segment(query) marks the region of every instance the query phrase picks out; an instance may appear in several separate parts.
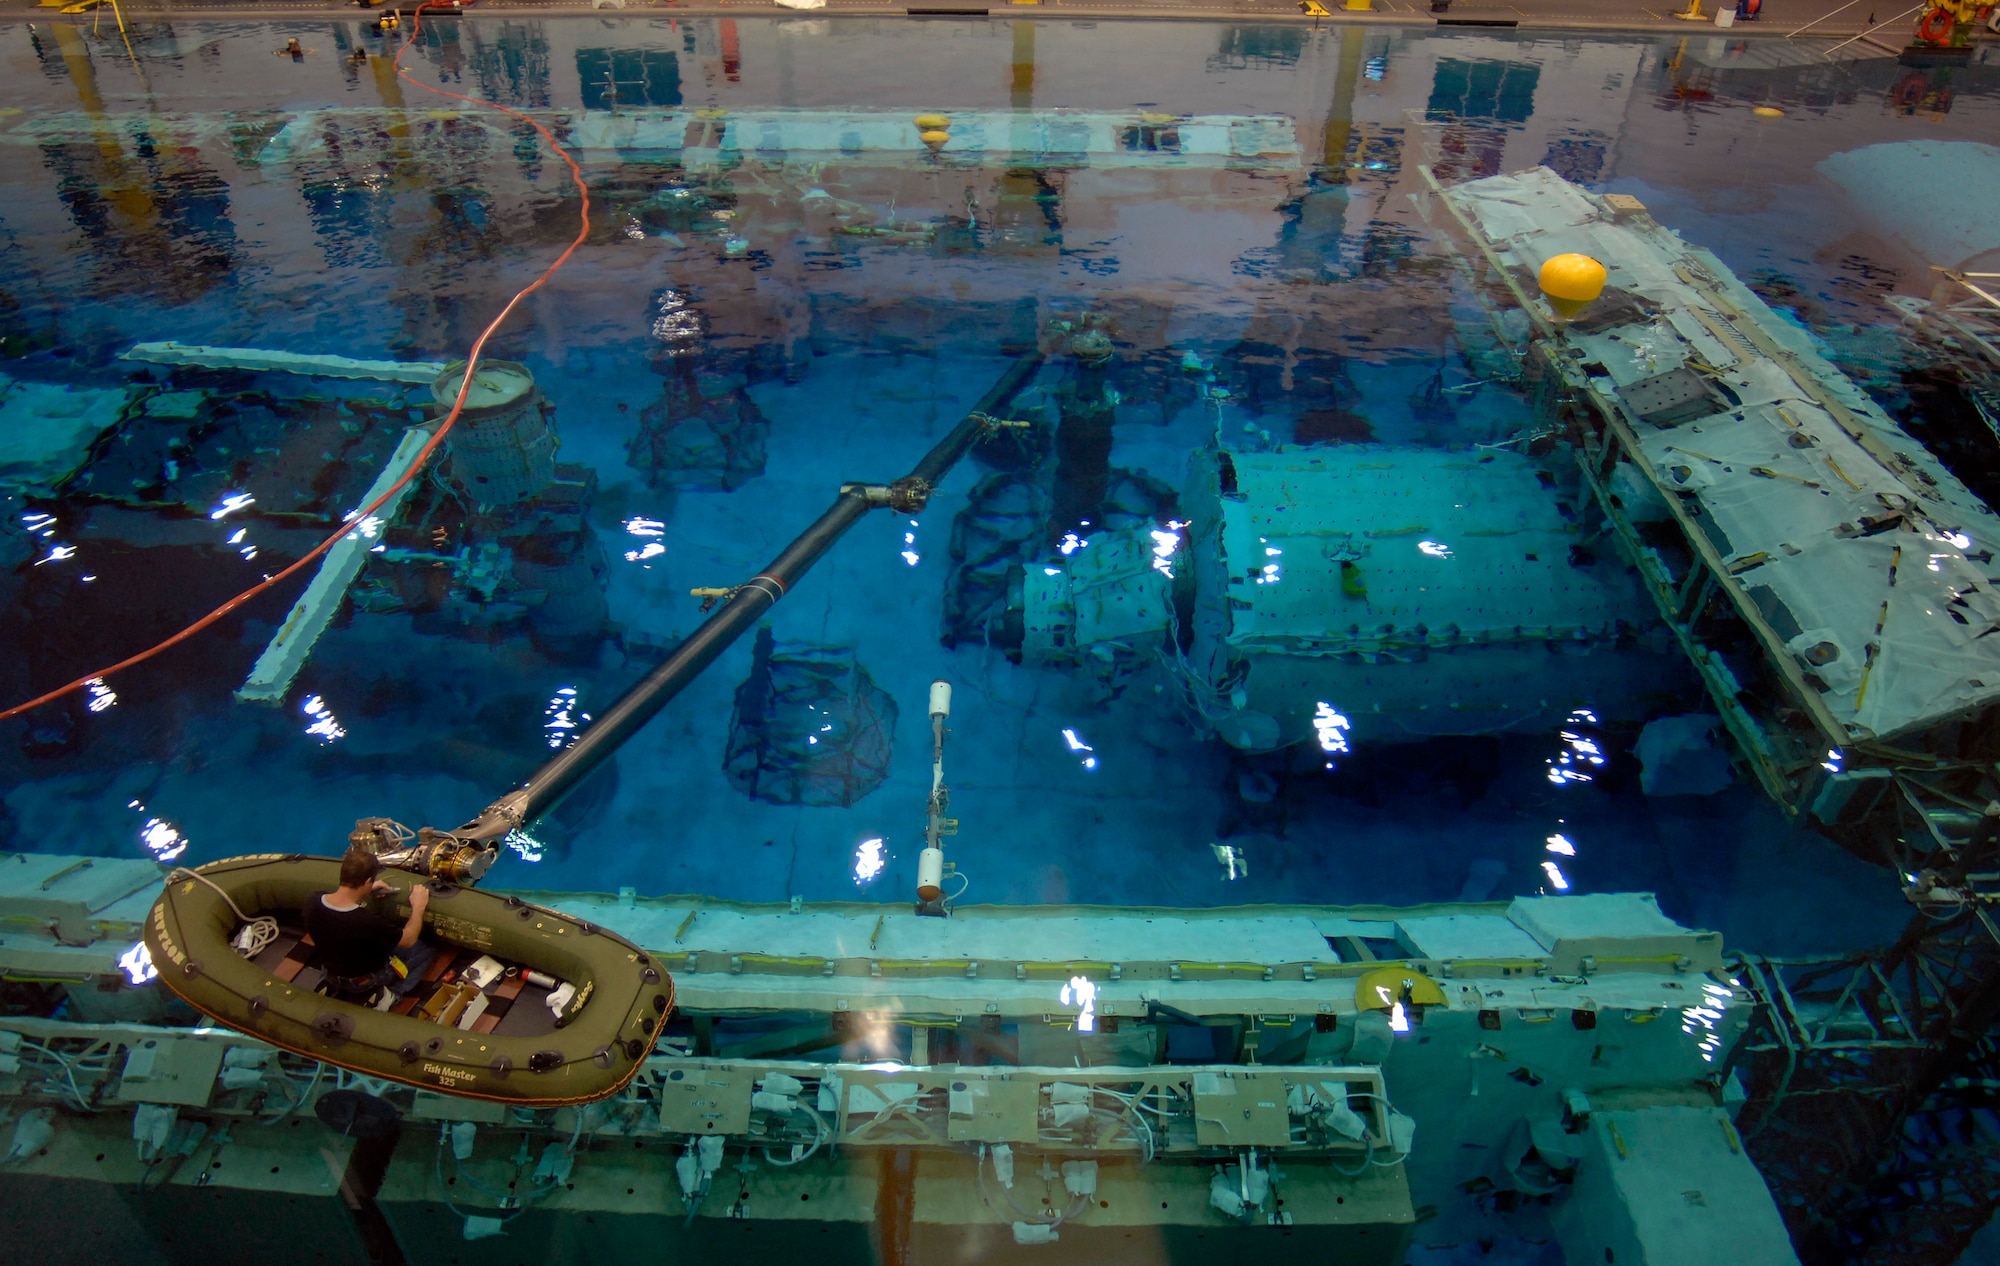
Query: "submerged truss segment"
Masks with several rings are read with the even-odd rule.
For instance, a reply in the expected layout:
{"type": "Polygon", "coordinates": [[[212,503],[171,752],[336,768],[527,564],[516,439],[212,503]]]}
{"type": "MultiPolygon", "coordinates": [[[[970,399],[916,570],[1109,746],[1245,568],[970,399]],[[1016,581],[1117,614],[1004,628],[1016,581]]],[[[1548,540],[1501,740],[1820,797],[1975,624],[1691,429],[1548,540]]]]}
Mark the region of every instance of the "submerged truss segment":
{"type": "Polygon", "coordinates": [[[1482,276],[1530,316],[1523,376],[1570,425],[1585,478],[1768,791],[1790,810],[1847,821],[1883,802],[1884,779],[1958,773],[1952,792],[1976,805],[1993,755],[1995,707],[2000,698],[2000,592],[1993,575],[2000,519],[1711,254],[1681,241],[1628,197],[1597,198],[1542,167],[1437,191],[1473,244],[1482,276]],[[1567,251],[1599,258],[1611,275],[1605,295],[1573,321],[1560,321],[1532,290],[1540,264],[1567,251]]]}
{"type": "MultiPolygon", "coordinates": [[[[947,1243],[1063,1242],[1082,1260],[1127,1260],[1133,1233],[1268,1246],[1275,1232],[1308,1258],[1392,1266],[1416,1233],[1437,1244],[1468,1240],[1505,1207],[1571,1206],[1556,1228],[1573,1260],[1644,1256],[1632,1243],[1722,1245],[1700,1259],[1787,1266],[1781,1219],[1731,1125],[1721,1072],[1751,1023],[1752,995],[1727,968],[1719,936],[1674,924],[1648,895],[1608,894],[1403,908],[1272,906],[1214,910],[960,907],[951,919],[924,918],[905,906],[771,904],[544,893],[574,921],[632,938],[675,974],[679,1000],[655,1050],[618,1094],[588,1105],[531,1111],[411,1086],[376,1086],[406,1129],[375,1152],[371,1170],[311,1187],[289,1216],[382,1217],[414,1248],[474,1217],[517,1218],[523,1241],[547,1220],[588,1213],[604,1236],[660,1237],[663,1220],[709,1230],[743,1219],[765,1238],[803,1229],[826,1260],[880,1260],[828,1249],[839,1235],[872,1225],[890,1260],[941,1260],[947,1243]],[[498,1210],[474,1182],[517,1180],[498,1210]]],[[[145,863],[37,856],[0,872],[0,985],[48,990],[64,1014],[0,1016],[0,1103],[54,1123],[49,1149],[14,1170],[56,1183],[149,1182],[156,1211],[245,1207],[292,1172],[318,1176],[351,1140],[305,1125],[366,1085],[251,1034],[177,1018],[130,945],[162,880],[145,863]]]]}

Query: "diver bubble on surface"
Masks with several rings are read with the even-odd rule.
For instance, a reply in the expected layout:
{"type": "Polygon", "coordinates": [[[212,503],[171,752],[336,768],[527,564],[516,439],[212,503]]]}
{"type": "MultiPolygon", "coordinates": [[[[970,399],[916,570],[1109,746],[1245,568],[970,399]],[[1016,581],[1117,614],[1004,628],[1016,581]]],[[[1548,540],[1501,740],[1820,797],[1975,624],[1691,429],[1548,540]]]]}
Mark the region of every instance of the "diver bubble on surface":
{"type": "Polygon", "coordinates": [[[1596,713],[1586,708],[1576,708],[1569,713],[1563,729],[1557,734],[1565,749],[1547,761],[1547,781],[1556,786],[1594,781],[1593,770],[1606,765],[1606,757],[1600,742],[1581,731],[1583,726],[1597,723],[1596,713]]]}

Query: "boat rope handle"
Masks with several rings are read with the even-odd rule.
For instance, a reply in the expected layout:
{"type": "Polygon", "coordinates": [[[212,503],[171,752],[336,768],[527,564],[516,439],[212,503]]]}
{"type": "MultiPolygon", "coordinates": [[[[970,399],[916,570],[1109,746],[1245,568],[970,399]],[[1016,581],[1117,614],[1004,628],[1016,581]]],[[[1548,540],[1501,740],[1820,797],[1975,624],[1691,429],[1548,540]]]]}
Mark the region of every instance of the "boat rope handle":
{"type": "Polygon", "coordinates": [[[168,886],[183,878],[195,880],[205,884],[223,899],[242,924],[248,926],[249,932],[245,944],[238,949],[247,958],[253,958],[276,939],[280,930],[277,920],[271,916],[260,916],[253,918],[244,914],[227,891],[206,876],[187,868],[177,868],[167,876],[168,886]]]}

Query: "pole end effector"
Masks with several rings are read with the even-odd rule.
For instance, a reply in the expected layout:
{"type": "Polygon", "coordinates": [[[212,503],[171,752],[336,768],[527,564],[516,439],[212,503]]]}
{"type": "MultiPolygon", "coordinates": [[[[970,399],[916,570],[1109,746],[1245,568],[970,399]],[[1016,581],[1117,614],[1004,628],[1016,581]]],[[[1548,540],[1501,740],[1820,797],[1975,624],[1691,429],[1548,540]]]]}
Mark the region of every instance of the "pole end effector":
{"type": "Polygon", "coordinates": [[[361,819],[349,837],[350,848],[361,847],[374,854],[381,866],[406,870],[442,884],[470,886],[479,882],[497,859],[502,839],[523,822],[524,796],[517,791],[492,804],[477,818],[450,832],[425,826],[414,833],[387,819],[361,819]]]}
{"type": "Polygon", "coordinates": [[[917,476],[906,476],[886,485],[852,483],[841,486],[842,495],[862,495],[869,509],[888,508],[904,514],[915,514],[924,510],[933,491],[930,482],[917,476]]]}

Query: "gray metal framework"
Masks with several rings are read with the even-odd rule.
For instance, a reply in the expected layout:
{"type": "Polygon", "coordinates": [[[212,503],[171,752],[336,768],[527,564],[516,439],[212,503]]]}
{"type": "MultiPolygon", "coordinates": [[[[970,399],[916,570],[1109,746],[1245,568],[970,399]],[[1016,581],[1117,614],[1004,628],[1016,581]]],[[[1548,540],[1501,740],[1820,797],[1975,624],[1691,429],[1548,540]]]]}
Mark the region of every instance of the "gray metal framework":
{"type": "Polygon", "coordinates": [[[1752,1029],[1732,1056],[1749,1094],[1738,1123],[1750,1153],[1771,1186],[1805,1262],[1895,1266],[1954,1263],[2000,1203],[2000,1117],[1993,1111],[2000,1086],[2000,1048],[1993,1026],[2000,1009],[2000,931],[1993,916],[2000,897],[2000,817],[1989,817],[1956,847],[1920,849],[1931,865],[1904,875],[1916,912],[1902,937],[1888,948],[1837,960],[1740,959],[1736,969],[1759,1000],[1752,1029]]]}
{"type": "MultiPolygon", "coordinates": [[[[1812,816],[1850,847],[1876,857],[1882,840],[1901,834],[1903,796],[1882,794],[1906,783],[1920,789],[1921,799],[1977,808],[2000,796],[1989,717],[1970,714],[1943,721],[1916,737],[1857,738],[1830,711],[1776,631],[1734,574],[1692,507],[1685,505],[1653,468],[1622,412],[1562,350],[1558,329],[1473,223],[1454,205],[1428,165],[1418,167],[1431,193],[1450,214],[1473,253],[1460,259],[1473,286],[1527,314],[1530,324],[1526,345],[1513,348],[1521,360],[1521,386],[1568,440],[1584,485],[1704,686],[1739,751],[1765,791],[1792,817],[1812,816]],[[1671,524],[1649,530],[1629,517],[1611,491],[1612,476],[1623,462],[1632,464],[1647,483],[1662,489],[1671,524]]],[[[1677,265],[1677,276],[1704,299],[1695,315],[1719,341],[1785,364],[1790,358],[1756,322],[1741,315],[1703,276],[1677,265]]],[[[1868,428],[1807,374],[1793,379],[1855,439],[1894,469],[1895,462],[1868,428]]]]}
{"type": "MultiPolygon", "coordinates": [[[[1915,911],[1902,937],[1885,949],[1833,960],[1740,958],[1733,973],[1758,999],[1752,1030],[1730,1058],[1749,1095],[1739,1121],[1746,1146],[1770,1185],[1807,1266],[1944,1266],[1957,1260],[2000,1203],[2000,1098],[2000,920],[2000,787],[1982,718],[1961,716],[1919,736],[1928,751],[1849,735],[1806,682],[1780,637],[1740,586],[1691,509],[1668,491],[1669,524],[1648,531],[1625,514],[1609,488],[1620,463],[1631,462],[1652,485],[1664,488],[1620,411],[1562,351],[1559,331],[1424,166],[1428,189],[1450,212],[1474,253],[1460,257],[1473,285],[1525,312],[1531,323],[1520,376],[1539,410],[1560,423],[1587,489],[1636,569],[1764,789],[1794,818],[1809,815],[1852,850],[1895,870],[1915,911]]],[[[1935,301],[1912,316],[1941,325],[1966,348],[2000,361],[2000,299],[1963,276],[1948,274],[1935,301]]],[[[1785,361],[1770,337],[1691,271],[1676,270],[1711,310],[1698,316],[1718,340],[1785,361]]],[[[1860,442],[1867,429],[1805,375],[1795,379],[1860,442]]]]}

